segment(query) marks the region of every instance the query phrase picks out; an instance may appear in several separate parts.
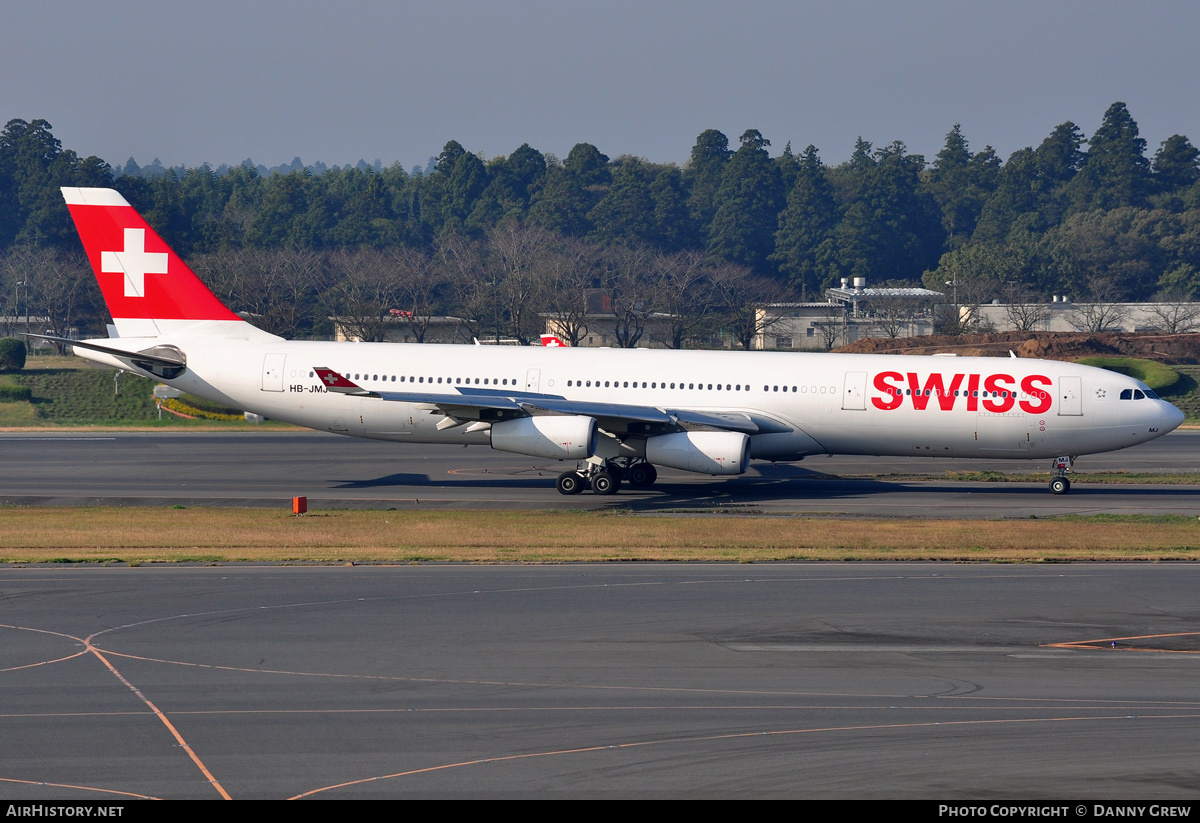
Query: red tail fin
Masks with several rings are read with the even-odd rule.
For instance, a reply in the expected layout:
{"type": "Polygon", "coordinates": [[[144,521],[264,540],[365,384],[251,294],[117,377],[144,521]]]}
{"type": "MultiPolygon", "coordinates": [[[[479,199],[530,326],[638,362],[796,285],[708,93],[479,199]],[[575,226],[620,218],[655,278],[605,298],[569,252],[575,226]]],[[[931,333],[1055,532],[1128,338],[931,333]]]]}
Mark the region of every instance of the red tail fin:
{"type": "Polygon", "coordinates": [[[63,194],[108,307],[121,336],[158,336],[155,320],[218,321],[242,321],[219,300],[116,190],[97,188],[62,188],[63,194]]]}

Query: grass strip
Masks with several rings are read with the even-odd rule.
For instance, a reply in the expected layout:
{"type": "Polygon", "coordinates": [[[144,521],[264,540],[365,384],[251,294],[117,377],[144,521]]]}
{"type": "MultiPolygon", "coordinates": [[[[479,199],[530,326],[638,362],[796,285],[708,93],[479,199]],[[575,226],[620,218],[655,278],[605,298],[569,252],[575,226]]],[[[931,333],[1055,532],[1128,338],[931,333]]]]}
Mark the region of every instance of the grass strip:
{"type": "Polygon", "coordinates": [[[986,521],[966,520],[819,518],[798,516],[745,517],[652,516],[610,512],[484,511],[420,512],[342,510],[320,511],[297,517],[283,510],[209,508],[13,508],[0,509],[0,563],[121,562],[132,564],[159,562],[548,562],[645,561],[926,560],[989,562],[1042,562],[1080,560],[1190,560],[1200,558],[1200,520],[1187,517],[1093,517],[986,521]]]}

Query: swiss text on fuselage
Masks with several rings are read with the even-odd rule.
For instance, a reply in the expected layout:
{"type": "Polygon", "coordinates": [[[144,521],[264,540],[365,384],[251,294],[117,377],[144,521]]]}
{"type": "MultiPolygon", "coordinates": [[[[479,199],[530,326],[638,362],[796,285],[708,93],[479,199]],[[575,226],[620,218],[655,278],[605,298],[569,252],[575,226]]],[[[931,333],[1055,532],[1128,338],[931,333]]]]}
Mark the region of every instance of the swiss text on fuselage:
{"type": "Polygon", "coordinates": [[[879,372],[873,379],[874,394],[870,399],[875,408],[886,411],[895,410],[907,404],[917,410],[935,410],[950,411],[956,409],[1002,413],[1018,409],[1029,414],[1044,414],[1051,408],[1053,397],[1051,393],[1052,381],[1045,375],[1029,375],[1019,380],[1012,375],[1000,373],[987,375],[933,373],[925,376],[923,383],[918,373],[879,372]]]}

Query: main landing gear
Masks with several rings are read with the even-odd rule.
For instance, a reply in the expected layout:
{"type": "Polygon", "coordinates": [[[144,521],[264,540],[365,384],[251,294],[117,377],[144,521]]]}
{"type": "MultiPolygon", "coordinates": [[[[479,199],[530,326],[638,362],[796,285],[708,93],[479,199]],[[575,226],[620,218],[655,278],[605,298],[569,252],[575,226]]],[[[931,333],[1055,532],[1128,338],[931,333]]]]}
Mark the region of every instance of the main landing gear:
{"type": "Polygon", "coordinates": [[[1052,478],[1049,484],[1051,493],[1057,495],[1067,494],[1070,490],[1071,484],[1068,474],[1073,466],[1074,456],[1061,456],[1054,459],[1052,467],[1052,478]]]}
{"type": "Polygon", "coordinates": [[[639,458],[618,458],[607,460],[592,458],[579,464],[576,470],[560,474],[556,482],[556,488],[562,495],[575,495],[589,487],[595,494],[612,495],[617,493],[623,482],[635,488],[648,488],[657,480],[657,471],[653,465],[639,458]]]}

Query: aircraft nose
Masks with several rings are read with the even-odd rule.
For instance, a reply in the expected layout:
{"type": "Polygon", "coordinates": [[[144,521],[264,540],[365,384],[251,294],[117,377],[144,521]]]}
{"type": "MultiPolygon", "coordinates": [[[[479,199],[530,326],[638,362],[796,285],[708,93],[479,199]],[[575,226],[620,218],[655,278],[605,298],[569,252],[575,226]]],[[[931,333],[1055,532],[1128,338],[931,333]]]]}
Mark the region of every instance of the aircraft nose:
{"type": "Polygon", "coordinates": [[[1162,416],[1164,418],[1163,427],[1168,432],[1173,430],[1182,424],[1185,418],[1184,412],[1172,404],[1162,400],[1163,409],[1162,416]]]}

